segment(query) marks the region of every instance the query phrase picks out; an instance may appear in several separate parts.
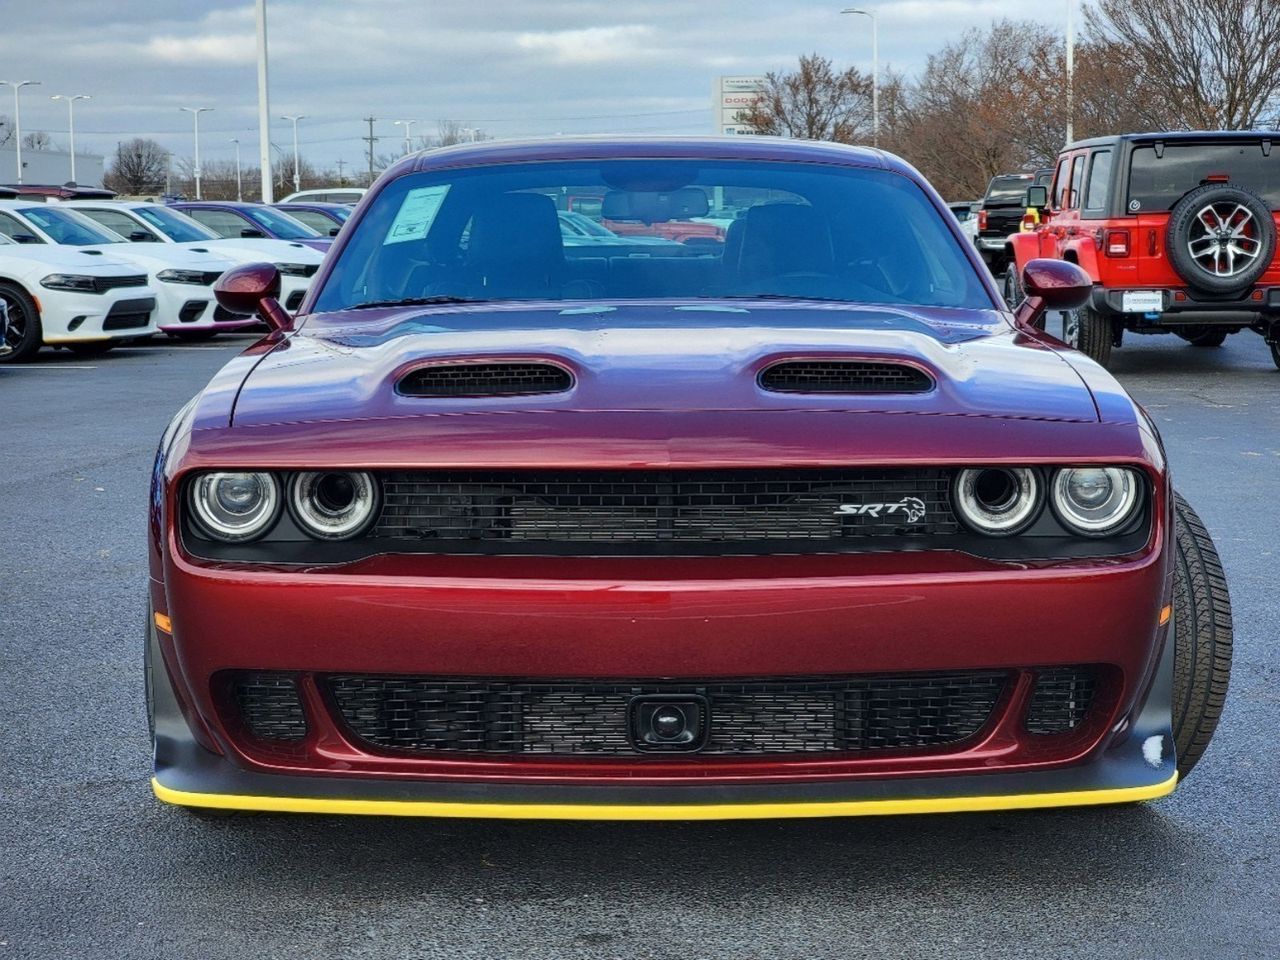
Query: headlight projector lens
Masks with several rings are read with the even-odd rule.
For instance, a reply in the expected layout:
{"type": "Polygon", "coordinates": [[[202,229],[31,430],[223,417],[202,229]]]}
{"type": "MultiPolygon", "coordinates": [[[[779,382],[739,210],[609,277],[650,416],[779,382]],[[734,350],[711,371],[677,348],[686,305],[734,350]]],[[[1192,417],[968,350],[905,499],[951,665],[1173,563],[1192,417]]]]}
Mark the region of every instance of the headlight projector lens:
{"type": "Polygon", "coordinates": [[[1088,536],[1103,536],[1120,528],[1130,520],[1139,501],[1140,484],[1131,470],[1113,467],[1060,468],[1055,475],[1052,494],[1053,507],[1060,520],[1073,531],[1088,536]]]}
{"type": "Polygon", "coordinates": [[[339,540],[353,538],[366,530],[376,517],[379,503],[378,488],[374,480],[367,472],[307,472],[296,474],[291,483],[290,504],[296,520],[307,533],[320,539],[339,540]]]}
{"type": "Polygon", "coordinates": [[[278,513],[280,500],[278,484],[272,474],[257,472],[214,472],[197,476],[191,487],[190,501],[196,523],[210,537],[229,542],[244,542],[260,536],[274,521],[278,513]]]}
{"type": "Polygon", "coordinates": [[[1033,521],[1041,506],[1042,494],[1037,474],[1029,468],[975,468],[962,470],[955,480],[955,503],[958,515],[965,524],[977,532],[992,536],[1007,536],[1019,532],[1033,521]]]}

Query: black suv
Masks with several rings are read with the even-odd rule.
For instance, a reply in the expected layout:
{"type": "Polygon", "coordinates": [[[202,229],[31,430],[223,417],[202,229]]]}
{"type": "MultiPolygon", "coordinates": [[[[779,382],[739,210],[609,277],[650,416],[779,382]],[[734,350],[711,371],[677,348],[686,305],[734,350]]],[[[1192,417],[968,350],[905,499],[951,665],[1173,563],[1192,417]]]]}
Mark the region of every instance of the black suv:
{"type": "Polygon", "coordinates": [[[976,244],[984,260],[995,275],[999,278],[1007,265],[1007,238],[1020,230],[1022,220],[1027,210],[1026,196],[1028,188],[1034,185],[1048,185],[1052,178],[1054,168],[1045,168],[1032,173],[1002,174],[992,178],[978,212],[978,228],[976,244]]]}

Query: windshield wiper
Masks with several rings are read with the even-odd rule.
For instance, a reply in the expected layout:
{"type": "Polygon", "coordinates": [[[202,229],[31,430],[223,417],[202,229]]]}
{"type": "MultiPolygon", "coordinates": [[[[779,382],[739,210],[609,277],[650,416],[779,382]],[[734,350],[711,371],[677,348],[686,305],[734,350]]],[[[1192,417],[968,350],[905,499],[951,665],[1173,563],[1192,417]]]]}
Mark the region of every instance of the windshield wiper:
{"type": "Polygon", "coordinates": [[[492,300],[466,297],[443,295],[436,296],[379,300],[363,302],[352,306],[347,309],[358,309],[392,307],[445,304],[472,304],[493,302],[492,300]]]}

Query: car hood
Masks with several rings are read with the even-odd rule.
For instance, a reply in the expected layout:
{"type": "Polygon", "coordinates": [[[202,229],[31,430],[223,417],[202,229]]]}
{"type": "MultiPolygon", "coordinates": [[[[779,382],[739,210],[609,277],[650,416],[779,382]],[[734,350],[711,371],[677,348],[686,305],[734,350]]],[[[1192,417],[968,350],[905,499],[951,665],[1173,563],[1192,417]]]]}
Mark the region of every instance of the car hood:
{"type": "Polygon", "coordinates": [[[0,244],[0,260],[7,258],[47,265],[54,268],[94,273],[104,271],[116,275],[123,273],[137,273],[138,267],[133,263],[114,255],[110,249],[78,247],[49,244],[0,244]]]}
{"type": "Polygon", "coordinates": [[[324,259],[322,254],[301,242],[270,239],[219,239],[178,243],[169,245],[199,254],[212,254],[239,263],[264,262],[284,263],[288,262],[317,265],[324,259]]]}
{"type": "Polygon", "coordinates": [[[235,264],[235,260],[209,252],[199,252],[174,245],[125,243],[87,249],[101,250],[104,256],[110,256],[123,262],[135,265],[153,273],[168,269],[180,269],[204,271],[224,271],[235,264]]]}
{"type": "Polygon", "coordinates": [[[309,316],[300,331],[261,358],[238,391],[234,412],[235,426],[530,412],[652,412],[664,416],[701,412],[864,412],[945,417],[1098,423],[1098,407],[1078,374],[1051,345],[1016,331],[1001,313],[782,302],[745,305],[734,301],[536,307],[528,304],[402,310],[367,310],[309,316]],[[407,371],[424,363],[453,359],[544,358],[571,369],[576,385],[566,393],[534,396],[425,399],[399,395],[395,385],[407,371]],[[778,393],[762,390],[757,379],[763,367],[786,358],[856,358],[902,362],[929,371],[937,387],[925,393],[855,395],[778,393]]]}

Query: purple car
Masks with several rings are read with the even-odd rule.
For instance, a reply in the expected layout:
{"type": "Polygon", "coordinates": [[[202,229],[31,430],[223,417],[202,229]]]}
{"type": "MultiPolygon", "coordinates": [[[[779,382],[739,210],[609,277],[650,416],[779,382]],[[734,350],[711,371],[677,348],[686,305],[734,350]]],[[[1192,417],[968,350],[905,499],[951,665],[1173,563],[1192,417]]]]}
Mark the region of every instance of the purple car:
{"type": "Polygon", "coordinates": [[[257,203],[222,201],[184,201],[172,204],[172,208],[184,212],[224,238],[268,238],[300,242],[325,253],[333,241],[292,216],[272,207],[257,203]]]}

